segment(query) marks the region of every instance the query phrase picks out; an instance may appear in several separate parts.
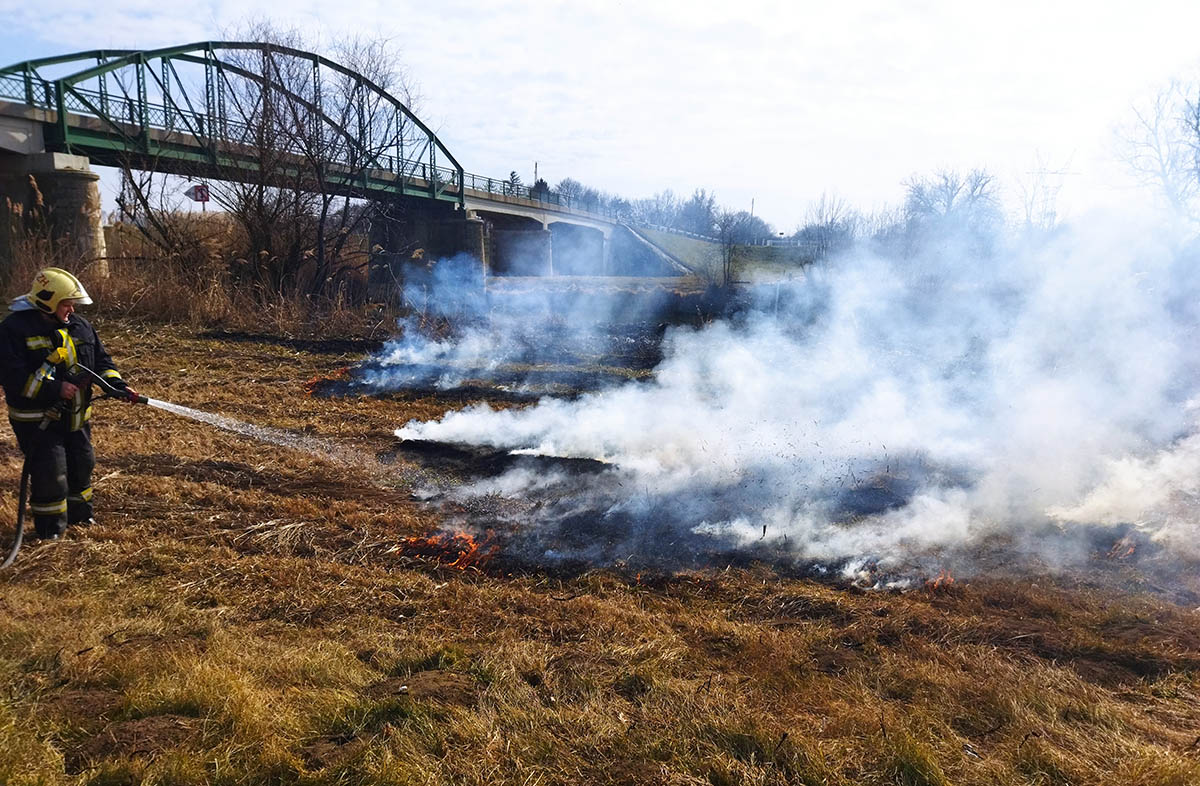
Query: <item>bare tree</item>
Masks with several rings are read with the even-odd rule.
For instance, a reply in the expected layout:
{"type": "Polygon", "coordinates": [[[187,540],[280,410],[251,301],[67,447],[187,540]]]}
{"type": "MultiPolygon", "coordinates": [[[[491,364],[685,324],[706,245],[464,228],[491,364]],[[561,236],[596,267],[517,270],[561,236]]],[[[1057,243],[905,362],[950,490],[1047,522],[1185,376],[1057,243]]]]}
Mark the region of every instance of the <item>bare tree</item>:
{"type": "Polygon", "coordinates": [[[717,212],[714,222],[720,246],[720,276],[717,282],[721,287],[729,287],[734,281],[735,269],[741,257],[740,247],[745,244],[751,225],[752,216],[746,211],[732,211],[723,209],[717,212]]]}
{"type": "Polygon", "coordinates": [[[862,219],[856,210],[843,198],[834,193],[823,192],[820,198],[809,206],[806,217],[806,223],[794,234],[798,240],[810,244],[814,259],[822,259],[837,251],[847,248],[853,243],[860,230],[862,219]]]}
{"type": "Polygon", "coordinates": [[[886,205],[869,213],[863,214],[860,219],[859,233],[861,237],[867,238],[878,247],[892,249],[902,246],[906,232],[906,222],[903,208],[886,205]]]}
{"type": "Polygon", "coordinates": [[[578,181],[568,177],[560,181],[555,187],[555,191],[569,204],[578,200],[584,190],[583,184],[578,181]]]}
{"type": "Polygon", "coordinates": [[[602,203],[613,215],[621,220],[629,221],[633,215],[633,205],[629,200],[614,194],[603,193],[602,196],[602,203]]]}
{"type": "MultiPolygon", "coordinates": [[[[424,132],[404,120],[402,115],[379,90],[390,93],[411,108],[417,97],[387,39],[357,37],[338,40],[323,49],[347,71],[328,68],[298,53],[314,49],[298,31],[279,29],[263,21],[229,33],[228,38],[262,42],[264,48],[224,50],[219,78],[223,111],[214,120],[194,114],[186,127],[165,130],[164,142],[175,133],[212,138],[220,154],[242,163],[234,177],[209,183],[213,201],[239,227],[242,246],[230,270],[236,277],[253,282],[261,294],[327,296],[368,263],[364,234],[370,211],[354,185],[369,168],[384,168],[383,152],[394,146],[415,151],[425,142],[424,132]]],[[[117,210],[150,241],[167,251],[185,248],[191,241],[178,222],[180,178],[211,173],[173,161],[167,177],[148,173],[159,167],[134,160],[123,169],[123,187],[117,210]]],[[[132,98],[117,74],[116,82],[132,107],[132,98]]]]}
{"type": "Polygon", "coordinates": [[[1182,120],[1186,134],[1186,144],[1188,149],[1191,174],[1192,175],[1187,196],[1188,209],[1186,213],[1187,217],[1196,220],[1199,212],[1195,205],[1195,198],[1200,189],[1200,85],[1193,83],[1187,90],[1187,98],[1184,103],[1183,108],[1182,120]]]}
{"type": "Polygon", "coordinates": [[[411,101],[413,92],[386,40],[357,37],[334,42],[331,57],[360,78],[338,71],[324,74],[321,84],[314,79],[314,63],[286,51],[310,49],[301,34],[259,22],[239,36],[275,46],[233,54],[233,61],[247,73],[262,74],[262,80],[242,79],[230,94],[230,111],[241,136],[233,141],[257,157],[257,165],[241,181],[221,183],[213,192],[216,200],[243,225],[250,243],[247,266],[261,284],[277,292],[303,291],[313,295],[329,293],[346,274],[367,264],[364,254],[347,254],[349,240],[360,235],[369,213],[347,188],[336,186],[379,164],[383,150],[404,133],[398,113],[368,82],[411,101]]]}
{"type": "MultiPolygon", "coordinates": [[[[181,178],[170,175],[157,174],[150,170],[136,169],[123,161],[120,167],[121,183],[116,199],[115,220],[120,227],[132,229],[142,241],[142,247],[155,250],[154,257],[173,266],[174,272],[198,283],[206,283],[211,272],[209,263],[220,257],[216,249],[228,236],[227,225],[222,216],[211,214],[206,216],[187,210],[181,178]]],[[[112,261],[126,261],[111,254],[112,261]]]]}
{"type": "Polygon", "coordinates": [[[922,177],[915,176],[906,181],[905,213],[909,218],[916,219],[962,215],[999,209],[995,178],[985,170],[975,169],[965,174],[952,170],[941,170],[932,176],[922,177]]]}
{"type": "MultiPolygon", "coordinates": [[[[114,156],[114,164],[121,177],[113,214],[115,243],[108,260],[112,262],[163,263],[168,269],[151,271],[150,276],[168,275],[185,282],[192,291],[199,291],[219,280],[220,248],[228,239],[227,223],[216,216],[199,216],[186,209],[187,202],[182,192],[191,178],[187,175],[165,174],[179,168],[171,164],[134,147],[114,156]]],[[[123,100],[128,110],[116,112],[117,116],[132,116],[136,90],[132,85],[132,73],[117,71],[111,75],[109,83],[120,96],[108,99],[118,106],[123,100]]],[[[164,132],[163,141],[169,143],[185,133],[184,128],[164,132]]]]}
{"type": "Polygon", "coordinates": [[[930,176],[914,176],[906,181],[906,197],[903,209],[904,213],[907,250],[911,253],[932,238],[956,237],[969,243],[973,252],[983,255],[990,253],[998,231],[1004,226],[996,179],[984,169],[975,169],[964,174],[953,170],[942,170],[930,176]]]}
{"type": "Polygon", "coordinates": [[[1200,152],[1200,125],[1195,101],[1188,98],[1193,89],[1178,81],[1173,80],[1151,98],[1132,107],[1130,120],[1118,130],[1118,150],[1125,163],[1140,182],[1153,188],[1167,205],[1181,217],[1196,218],[1195,201],[1200,188],[1197,176],[1197,156],[1200,152]]]}
{"type": "Polygon", "coordinates": [[[633,218],[636,222],[657,226],[672,226],[676,219],[679,207],[679,202],[673,191],[668,189],[657,193],[653,197],[636,200],[632,205],[633,218]]]}
{"type": "Polygon", "coordinates": [[[182,209],[182,198],[172,192],[165,177],[156,177],[152,170],[135,169],[126,157],[120,168],[121,179],[120,188],[116,197],[116,217],[120,222],[134,227],[145,240],[169,255],[178,251],[181,241],[170,218],[182,209]]]}
{"type": "Polygon", "coordinates": [[[582,191],[579,195],[579,202],[585,209],[594,211],[598,209],[602,202],[602,196],[599,190],[591,187],[584,187],[582,191]]]}
{"type": "MultiPolygon", "coordinates": [[[[162,258],[170,261],[191,253],[197,244],[194,234],[195,222],[189,221],[183,208],[184,200],[180,193],[179,178],[161,173],[165,168],[159,166],[157,159],[146,162],[139,152],[126,151],[116,157],[116,167],[120,174],[120,184],[116,199],[115,220],[125,227],[132,227],[143,242],[155,249],[162,258]]],[[[109,99],[117,108],[114,114],[119,117],[128,114],[132,119],[136,90],[131,84],[133,76],[121,70],[111,75],[109,82],[116,93],[120,94],[109,99]],[[119,108],[122,104],[130,109],[123,111],[119,108]]],[[[127,128],[126,133],[135,133],[127,128]]]]}

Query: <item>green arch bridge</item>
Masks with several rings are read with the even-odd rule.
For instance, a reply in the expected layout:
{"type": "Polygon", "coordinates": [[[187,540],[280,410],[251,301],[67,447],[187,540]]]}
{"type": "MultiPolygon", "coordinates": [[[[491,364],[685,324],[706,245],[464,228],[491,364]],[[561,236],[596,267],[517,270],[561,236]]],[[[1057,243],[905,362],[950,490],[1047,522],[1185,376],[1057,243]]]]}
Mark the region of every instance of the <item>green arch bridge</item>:
{"type": "Polygon", "coordinates": [[[425,211],[445,222],[447,208],[461,220],[486,218],[489,226],[456,248],[479,254],[486,266],[507,254],[528,257],[532,246],[539,270],[556,273],[551,234],[561,248],[581,248],[597,262],[583,265],[590,271],[610,273],[610,241],[619,227],[617,218],[575,203],[552,191],[534,190],[508,180],[469,174],[431,129],[401,99],[356,70],[314,53],[269,43],[209,41],[151,50],[92,50],[26,61],[0,68],[0,192],[14,190],[31,173],[58,214],[75,222],[67,231],[82,246],[104,256],[98,193],[90,164],[172,174],[193,179],[268,184],[386,203],[398,201],[426,203],[425,211]],[[541,231],[541,239],[526,236],[541,231]]]}
{"type": "Polygon", "coordinates": [[[316,160],[323,183],[313,185],[365,196],[381,193],[411,195],[462,202],[464,169],[434,133],[401,101],[367,78],[320,55],[275,45],[249,42],[202,42],[155,50],[97,50],[38,59],[0,68],[0,97],[24,104],[29,119],[40,121],[45,150],[89,156],[94,163],[236,181],[248,173],[276,167],[280,178],[289,177],[289,156],[316,160]]]}

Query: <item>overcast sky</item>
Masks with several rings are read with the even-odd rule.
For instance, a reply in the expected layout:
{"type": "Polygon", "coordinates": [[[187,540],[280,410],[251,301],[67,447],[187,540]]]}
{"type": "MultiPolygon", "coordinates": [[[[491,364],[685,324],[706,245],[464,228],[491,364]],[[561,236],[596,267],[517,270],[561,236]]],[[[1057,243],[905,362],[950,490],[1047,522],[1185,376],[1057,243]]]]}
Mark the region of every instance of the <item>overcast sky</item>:
{"type": "Polygon", "coordinates": [[[1114,126],[1128,116],[1130,104],[1174,76],[1191,72],[1199,57],[1200,3],[1165,0],[1017,0],[999,4],[944,0],[809,2],[662,0],[621,1],[449,0],[195,0],[183,4],[164,0],[0,0],[0,60],[7,62],[95,47],[148,48],[220,37],[253,15],[311,32],[315,44],[349,32],[391,36],[423,97],[418,111],[469,172],[502,177],[514,169],[529,183],[535,166],[552,184],[567,176],[634,199],[668,188],[683,196],[705,186],[727,207],[750,209],[789,233],[802,221],[808,204],[828,190],[867,209],[900,202],[904,178],[942,168],[988,167],[1013,190],[1038,167],[1068,170],[1059,205],[1069,214],[1129,196],[1111,159],[1114,126]]]}

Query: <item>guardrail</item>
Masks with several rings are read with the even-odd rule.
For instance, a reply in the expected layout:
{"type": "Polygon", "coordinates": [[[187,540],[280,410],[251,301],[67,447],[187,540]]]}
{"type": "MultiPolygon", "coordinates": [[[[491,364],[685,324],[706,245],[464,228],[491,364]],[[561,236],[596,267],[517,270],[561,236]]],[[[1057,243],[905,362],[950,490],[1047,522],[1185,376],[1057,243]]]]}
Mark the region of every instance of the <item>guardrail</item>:
{"type": "Polygon", "coordinates": [[[592,200],[585,200],[571,197],[552,190],[532,187],[519,183],[515,183],[510,179],[499,179],[468,173],[464,175],[466,187],[496,195],[522,198],[557,206],[579,210],[616,221],[622,218],[619,212],[608,207],[600,205],[592,200]]]}
{"type": "Polygon", "coordinates": [[[673,227],[642,222],[632,222],[640,226],[658,231],[692,238],[709,242],[720,243],[720,239],[716,237],[691,232],[673,227]]]}
{"type": "MultiPolygon", "coordinates": [[[[799,248],[815,252],[821,249],[822,244],[814,241],[788,237],[762,238],[736,244],[743,246],[774,247],[799,248]]],[[[673,227],[629,220],[630,224],[659,231],[714,243],[723,243],[720,238],[691,232],[673,227]]]]}

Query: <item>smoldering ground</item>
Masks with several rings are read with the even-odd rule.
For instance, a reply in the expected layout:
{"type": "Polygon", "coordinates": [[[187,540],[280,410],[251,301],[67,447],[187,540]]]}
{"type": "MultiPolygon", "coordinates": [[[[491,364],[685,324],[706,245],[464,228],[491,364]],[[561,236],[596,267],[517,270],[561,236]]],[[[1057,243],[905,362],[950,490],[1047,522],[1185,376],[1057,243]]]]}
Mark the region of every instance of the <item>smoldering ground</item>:
{"type": "MultiPolygon", "coordinates": [[[[459,511],[462,526],[493,526],[508,532],[507,549],[541,565],[567,561],[672,568],[743,556],[827,566],[848,575],[875,577],[951,564],[957,571],[974,571],[996,545],[1030,566],[1074,566],[1123,536],[1144,543],[1143,551],[1184,561],[1196,558],[1195,496],[1200,492],[1200,436],[1196,436],[1197,332],[1200,285],[1197,246],[1174,227],[1105,215],[1034,237],[988,237],[945,224],[915,242],[863,246],[807,272],[802,280],[753,289],[767,295],[734,318],[665,330],[653,376],[568,398],[546,396],[530,407],[499,410],[480,403],[427,422],[410,422],[395,432],[403,440],[447,443],[514,458],[465,486],[431,490],[459,511]],[[592,462],[592,472],[557,466],[552,457],[592,462]]],[[[521,354],[501,319],[489,331],[440,346],[437,359],[508,360],[521,354]]]]}
{"type": "Polygon", "coordinates": [[[504,392],[509,399],[534,400],[544,394],[570,395],[583,391],[611,387],[647,375],[661,360],[662,320],[693,312],[704,300],[695,292],[633,277],[493,278],[485,285],[478,261],[466,254],[417,266],[404,281],[403,296],[411,311],[399,327],[399,336],[357,369],[347,386],[360,391],[447,391],[466,388],[504,392]]]}

